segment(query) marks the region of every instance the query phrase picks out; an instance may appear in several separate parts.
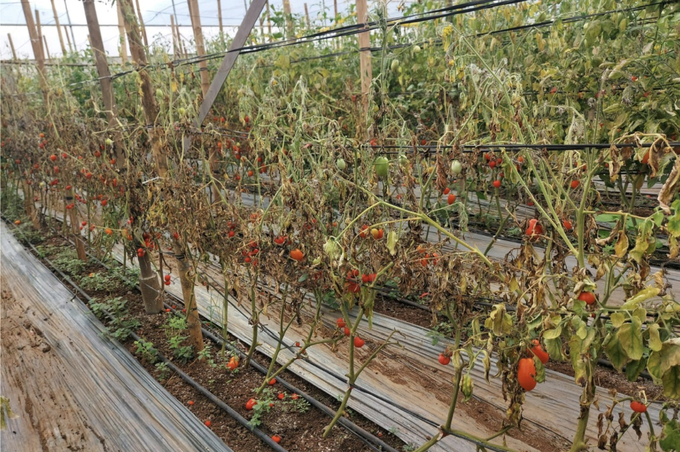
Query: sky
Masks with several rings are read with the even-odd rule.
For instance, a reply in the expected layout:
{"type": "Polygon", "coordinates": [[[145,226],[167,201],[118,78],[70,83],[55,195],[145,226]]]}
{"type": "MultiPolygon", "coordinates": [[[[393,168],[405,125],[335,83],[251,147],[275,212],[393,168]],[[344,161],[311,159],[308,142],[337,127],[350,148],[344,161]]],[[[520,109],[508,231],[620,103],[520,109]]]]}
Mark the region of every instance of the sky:
{"type": "MultiPolygon", "coordinates": [[[[0,59],[11,59],[12,55],[7,34],[11,35],[19,59],[34,58],[20,0],[0,0],[0,59]]],[[[161,25],[161,27],[149,27],[146,34],[151,42],[159,39],[170,42],[170,17],[173,12],[173,0],[139,0],[145,25],[161,25]]],[[[102,36],[107,53],[111,56],[119,56],[116,6],[110,0],[95,0],[102,36]]],[[[42,26],[42,32],[47,40],[50,56],[56,57],[62,54],[56,27],[47,25],[55,23],[50,0],[30,0],[31,10],[39,10],[42,26]]],[[[82,0],[54,0],[60,23],[64,32],[63,25],[68,24],[67,7],[71,23],[75,25],[86,25],[82,0]]],[[[226,33],[233,34],[243,18],[246,10],[243,0],[221,0],[223,22],[226,33]],[[233,27],[226,28],[227,24],[233,27]]],[[[211,25],[218,25],[217,10],[217,0],[198,0],[204,35],[208,37],[216,36],[220,29],[211,25]]],[[[179,29],[185,39],[193,39],[186,0],[174,0],[178,22],[183,27],[179,29]]],[[[324,4],[329,15],[333,15],[333,0],[307,0],[309,13],[312,20],[320,14],[324,4]]],[[[77,48],[82,50],[88,46],[86,26],[73,26],[72,29],[77,48]]],[[[293,14],[304,14],[304,0],[290,0],[293,14]]],[[[347,11],[354,0],[338,0],[338,11],[347,11]]],[[[271,7],[282,10],[282,0],[270,0],[271,7]]],[[[392,1],[389,9],[396,11],[396,1],[392,1]]],[[[65,35],[64,44],[68,47],[65,35]]]]}

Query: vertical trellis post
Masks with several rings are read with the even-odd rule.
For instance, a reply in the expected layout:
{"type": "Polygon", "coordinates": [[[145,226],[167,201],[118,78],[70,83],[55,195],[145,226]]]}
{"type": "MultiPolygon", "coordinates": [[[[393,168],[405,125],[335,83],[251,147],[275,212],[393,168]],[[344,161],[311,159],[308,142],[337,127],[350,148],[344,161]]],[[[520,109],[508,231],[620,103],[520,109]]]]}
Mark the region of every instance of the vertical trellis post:
{"type": "MultiPolygon", "coordinates": [[[[370,48],[370,32],[366,31],[358,34],[358,41],[360,52],[361,97],[364,113],[364,121],[368,114],[370,91],[372,80],[372,66],[370,48]]],[[[357,0],[356,4],[357,16],[357,20],[358,24],[364,24],[364,28],[367,28],[368,17],[367,0],[357,0]]]]}
{"type": "Polygon", "coordinates": [[[8,38],[11,50],[13,56],[13,60],[15,61],[17,60],[17,56],[13,42],[12,38],[10,33],[8,33],[8,38]]]}
{"type": "MultiPolygon", "coordinates": [[[[205,56],[205,49],[200,16],[200,12],[197,0],[187,0],[189,9],[194,36],[197,54],[199,58],[205,56]]],[[[208,73],[207,62],[206,60],[199,62],[199,67],[201,83],[201,88],[204,98],[210,85],[210,77],[208,73]]]]}
{"type": "Polygon", "coordinates": [[[116,4],[118,19],[119,43],[119,51],[121,60],[124,65],[127,61],[127,54],[126,43],[125,30],[120,2],[117,0],[116,4]]]}
{"type": "Polygon", "coordinates": [[[61,48],[63,56],[64,55],[66,55],[66,49],[64,41],[62,34],[61,28],[54,0],[50,0],[53,12],[55,23],[57,30],[61,48]]]}
{"type": "Polygon", "coordinates": [[[295,36],[294,26],[293,19],[291,11],[290,0],[283,0],[283,6],[286,25],[287,33],[286,39],[293,39],[295,36]]]}
{"type": "Polygon", "coordinates": [[[145,46],[148,50],[149,46],[146,29],[144,22],[139,2],[139,0],[135,0],[136,4],[137,12],[139,19],[143,37],[145,46]]]}

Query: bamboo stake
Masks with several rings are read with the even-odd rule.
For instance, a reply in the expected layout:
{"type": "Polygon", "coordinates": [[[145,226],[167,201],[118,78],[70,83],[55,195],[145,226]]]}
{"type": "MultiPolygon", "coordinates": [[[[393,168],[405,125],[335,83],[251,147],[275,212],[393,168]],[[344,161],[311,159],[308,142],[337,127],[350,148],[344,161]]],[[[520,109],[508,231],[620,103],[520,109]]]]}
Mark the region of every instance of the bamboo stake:
{"type": "Polygon", "coordinates": [[[71,41],[66,25],[64,25],[65,34],[66,36],[70,52],[73,52],[73,45],[72,47],[71,41]]]}
{"type": "Polygon", "coordinates": [[[127,58],[126,39],[125,34],[124,21],[121,8],[119,2],[116,2],[117,8],[118,22],[119,36],[120,34],[119,41],[119,53],[123,64],[127,63],[127,58]]]}
{"type": "Polygon", "coordinates": [[[175,58],[176,60],[178,57],[178,49],[177,38],[175,32],[175,25],[174,16],[170,14],[171,30],[172,34],[173,50],[175,58]]]}
{"type": "Polygon", "coordinates": [[[9,42],[13,57],[13,60],[17,61],[17,57],[15,49],[12,38],[10,33],[7,33],[9,42]]]}
{"type": "Polygon", "coordinates": [[[57,29],[61,48],[62,50],[62,54],[64,55],[67,53],[64,41],[62,34],[58,15],[56,9],[54,0],[50,0],[57,29]]]}
{"type": "Polygon", "coordinates": [[[309,14],[308,7],[307,3],[304,3],[304,7],[306,19],[306,24],[308,29],[311,29],[310,17],[309,14]]]}
{"type": "Polygon", "coordinates": [[[46,55],[47,60],[51,63],[51,58],[48,45],[46,38],[47,37],[43,35],[42,37],[43,39],[44,47],[46,55]]]}
{"type": "Polygon", "coordinates": [[[269,40],[271,43],[272,39],[272,31],[271,22],[270,9],[269,0],[267,0],[266,3],[266,14],[269,40]]]}
{"type": "MultiPolygon", "coordinates": [[[[200,352],[204,346],[202,337],[201,324],[196,303],[194,288],[195,284],[195,276],[187,259],[190,249],[179,239],[174,239],[173,248],[178,265],[179,274],[182,287],[183,298],[187,312],[187,323],[189,336],[188,343],[193,347],[195,352],[200,352]]],[[[137,68],[145,67],[147,63],[146,55],[143,49],[137,23],[134,16],[134,10],[131,5],[132,0],[120,0],[130,45],[131,56],[137,68]]],[[[142,94],[142,106],[147,124],[153,124],[156,120],[159,112],[159,108],[155,98],[152,81],[147,71],[139,71],[140,87],[142,94]]],[[[155,128],[149,132],[151,148],[157,174],[162,178],[168,177],[168,159],[163,147],[162,132],[160,128],[155,128]]],[[[157,277],[153,279],[157,284],[157,277]]],[[[162,300],[159,305],[162,307],[162,300]]],[[[148,256],[147,252],[144,256],[148,256]]]]}
{"type": "MultiPolygon", "coordinates": [[[[360,51],[361,92],[364,111],[364,120],[368,117],[369,97],[372,80],[372,68],[370,48],[370,32],[366,31],[358,34],[358,40],[360,51]]],[[[358,24],[364,24],[364,29],[368,20],[367,0],[356,0],[357,20],[358,24]]],[[[365,133],[369,133],[366,129],[365,133]]]]}
{"type": "Polygon", "coordinates": [[[40,14],[38,9],[35,9],[36,26],[38,43],[42,59],[44,60],[45,58],[45,50],[43,44],[42,34],[41,27],[40,14]]]}
{"type": "Polygon", "coordinates": [[[135,0],[136,4],[137,12],[139,19],[142,32],[145,46],[145,48],[149,48],[148,38],[147,37],[146,28],[144,23],[142,14],[139,3],[139,0],[135,0]]]}
{"type": "Polygon", "coordinates": [[[288,39],[294,38],[295,34],[293,20],[291,11],[290,0],[283,0],[283,5],[284,13],[286,24],[288,36],[285,37],[288,39]]]}
{"type": "Polygon", "coordinates": [[[334,16],[337,21],[338,11],[338,4],[337,0],[334,0],[334,16]]]}
{"type": "MultiPolygon", "coordinates": [[[[190,15],[192,19],[192,25],[195,41],[197,54],[199,58],[205,55],[205,48],[201,25],[200,12],[198,2],[197,0],[188,0],[190,15]]],[[[205,96],[210,86],[210,78],[207,67],[207,61],[203,61],[199,62],[199,69],[201,77],[201,87],[203,96],[205,96]]]]}
{"type": "Polygon", "coordinates": [[[221,4],[221,0],[217,0],[218,15],[219,27],[220,33],[222,36],[224,32],[223,29],[222,13],[221,4]]]}

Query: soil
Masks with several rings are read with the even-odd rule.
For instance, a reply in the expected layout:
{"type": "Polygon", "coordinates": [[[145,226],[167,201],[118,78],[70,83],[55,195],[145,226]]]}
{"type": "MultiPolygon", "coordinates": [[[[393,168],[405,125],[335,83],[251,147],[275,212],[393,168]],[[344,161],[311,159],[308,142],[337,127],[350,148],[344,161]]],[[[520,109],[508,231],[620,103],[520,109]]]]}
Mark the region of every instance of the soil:
{"type": "MultiPolygon", "coordinates": [[[[254,369],[241,363],[236,371],[232,372],[224,366],[230,357],[227,351],[226,360],[221,357],[218,346],[205,339],[205,345],[211,348],[214,367],[205,360],[192,359],[186,363],[173,358],[173,351],[169,346],[169,334],[163,327],[172,313],[149,315],[144,312],[141,297],[137,290],[116,289],[107,291],[85,291],[91,297],[101,300],[120,297],[127,299],[131,317],[139,320],[142,324],[135,332],[146,341],[152,342],[159,352],[199,383],[247,419],[251,420],[255,412],[246,410],[245,404],[254,394],[254,390],[262,384],[264,376],[254,369]]],[[[279,384],[269,385],[266,391],[272,404],[269,410],[262,414],[259,428],[269,435],[280,435],[281,446],[290,451],[326,452],[337,451],[358,452],[372,450],[353,433],[340,426],[335,427],[327,439],[323,439],[323,430],[330,421],[329,417],[300,398],[296,400],[279,384]],[[279,392],[284,394],[284,400],[277,399],[279,392]]],[[[199,419],[210,422],[210,428],[230,447],[236,452],[256,452],[272,449],[169,369],[165,373],[142,357],[135,355],[145,368],[175,397],[188,407],[199,419]]],[[[353,422],[381,439],[396,449],[401,449],[405,444],[395,436],[356,413],[349,411],[346,415],[353,422]]],[[[337,410],[339,402],[286,370],[281,376],[286,380],[332,409],[337,410]]],[[[70,246],[69,241],[57,236],[52,236],[40,244],[51,245],[53,252],[63,246],[70,246]]],[[[97,264],[89,264],[80,276],[107,270],[97,264]]],[[[123,342],[131,353],[136,354],[137,348],[133,340],[129,339],[123,342]]],[[[231,336],[230,341],[244,351],[248,348],[231,336]]],[[[263,365],[268,366],[269,360],[259,355],[254,358],[263,365]]]]}

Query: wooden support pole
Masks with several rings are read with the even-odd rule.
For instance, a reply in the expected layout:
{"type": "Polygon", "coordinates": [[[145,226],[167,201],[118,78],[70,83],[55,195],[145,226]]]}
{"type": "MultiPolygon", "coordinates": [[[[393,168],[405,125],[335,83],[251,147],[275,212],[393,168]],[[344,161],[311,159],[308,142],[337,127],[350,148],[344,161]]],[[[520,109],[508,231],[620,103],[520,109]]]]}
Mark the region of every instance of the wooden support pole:
{"type": "Polygon", "coordinates": [[[46,58],[51,64],[51,58],[48,45],[46,38],[47,37],[43,35],[42,37],[43,37],[44,48],[46,56],[46,58]]]}
{"type": "Polygon", "coordinates": [[[119,0],[116,3],[118,19],[118,28],[120,37],[119,38],[119,52],[122,63],[125,64],[127,61],[127,54],[126,43],[125,30],[122,12],[119,0]]]}
{"type": "Polygon", "coordinates": [[[170,14],[171,30],[172,33],[173,51],[175,59],[177,59],[182,56],[181,55],[178,57],[179,52],[178,49],[177,37],[175,31],[175,25],[174,16],[170,14]]]}
{"type": "MultiPolygon", "coordinates": [[[[113,92],[112,83],[110,76],[110,72],[94,2],[96,0],[83,0],[84,11],[89,33],[89,39],[95,63],[99,77],[99,81],[102,92],[104,106],[106,110],[107,119],[109,120],[109,127],[115,127],[115,119],[117,115],[117,109],[113,92]]],[[[124,165],[124,156],[121,149],[117,149],[116,157],[118,165],[124,165]]]]}
{"type": "Polygon", "coordinates": [[[71,41],[66,25],[64,25],[64,29],[68,44],[70,53],[71,52],[73,52],[73,47],[71,43],[71,41]]]}
{"type": "Polygon", "coordinates": [[[66,55],[66,49],[60,25],[59,19],[55,5],[55,4],[54,0],[50,0],[53,12],[55,22],[58,33],[58,35],[62,52],[63,55],[66,55]]]}
{"type": "Polygon", "coordinates": [[[295,33],[293,20],[290,3],[290,0],[283,0],[283,6],[286,25],[287,30],[287,34],[286,39],[292,39],[295,37],[295,33]]]}
{"type": "Polygon", "coordinates": [[[268,32],[269,40],[271,43],[272,39],[272,29],[271,24],[270,7],[269,0],[267,0],[266,3],[266,13],[268,32]]]}
{"type": "Polygon", "coordinates": [[[307,3],[304,3],[304,7],[306,19],[306,24],[308,29],[311,29],[311,25],[310,18],[309,14],[308,7],[307,3]]]}
{"type": "Polygon", "coordinates": [[[218,15],[218,19],[219,25],[220,34],[223,35],[224,31],[223,30],[222,11],[221,6],[221,0],[217,0],[218,15]]]}
{"type": "MultiPolygon", "coordinates": [[[[372,80],[372,68],[370,46],[370,32],[366,31],[358,34],[358,42],[360,50],[361,94],[364,109],[364,120],[367,119],[369,104],[369,99],[372,80]]],[[[357,24],[364,24],[364,29],[368,21],[368,15],[367,0],[356,0],[357,24]]]]}
{"type": "Polygon", "coordinates": [[[142,14],[139,2],[139,0],[135,0],[136,4],[137,12],[140,23],[142,33],[146,49],[150,48],[149,47],[145,24],[144,23],[142,14]]]}
{"type": "Polygon", "coordinates": [[[13,57],[13,60],[17,61],[17,57],[15,49],[12,38],[10,33],[7,33],[9,42],[13,57]]]}
{"type": "MultiPolygon", "coordinates": [[[[159,111],[149,73],[144,69],[147,65],[147,59],[133,6],[131,0],[118,0],[122,17],[129,41],[131,58],[138,72],[143,108],[146,124],[154,125],[159,111]]],[[[161,311],[163,307],[161,293],[161,287],[156,273],[151,266],[151,261],[148,253],[144,253],[138,260],[141,272],[140,281],[145,307],[147,313],[156,313],[161,311]],[[148,291],[145,297],[144,291],[145,287],[148,291]]],[[[167,173],[167,158],[163,150],[162,133],[160,128],[154,127],[148,131],[152,152],[158,173],[161,177],[165,177],[167,173]]],[[[197,317],[196,307],[191,305],[191,300],[185,300],[189,319],[189,325],[190,337],[192,330],[192,315],[197,317]]],[[[201,351],[203,343],[199,346],[195,351],[201,351]]],[[[134,212],[138,217],[141,212],[134,212]]],[[[178,258],[181,267],[182,259],[178,258]]],[[[136,192],[131,195],[138,196],[136,192]]]]}
{"type": "Polygon", "coordinates": [[[334,0],[334,16],[335,20],[337,20],[338,14],[338,1],[336,0],[334,0]]]}
{"type": "MultiPolygon", "coordinates": [[[[205,48],[201,25],[200,11],[198,4],[198,0],[188,0],[190,14],[192,19],[192,25],[195,41],[197,54],[199,58],[205,56],[205,48]]],[[[210,86],[210,78],[207,67],[207,61],[203,61],[199,62],[199,67],[201,83],[201,89],[204,98],[210,86]]]]}
{"type": "Polygon", "coordinates": [[[41,27],[40,14],[38,9],[35,9],[36,28],[37,32],[38,43],[40,48],[40,52],[43,60],[45,59],[45,51],[43,43],[43,39],[41,27]]]}

